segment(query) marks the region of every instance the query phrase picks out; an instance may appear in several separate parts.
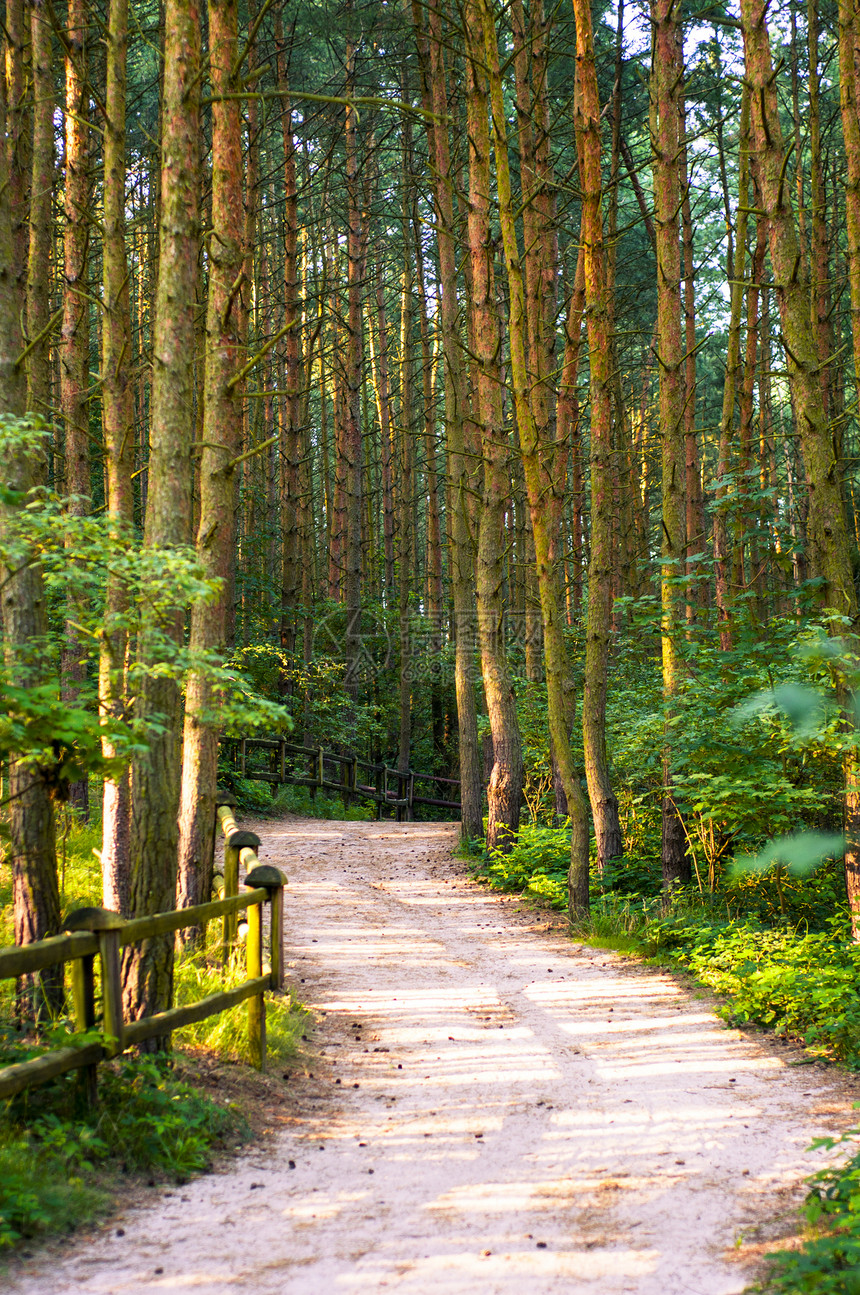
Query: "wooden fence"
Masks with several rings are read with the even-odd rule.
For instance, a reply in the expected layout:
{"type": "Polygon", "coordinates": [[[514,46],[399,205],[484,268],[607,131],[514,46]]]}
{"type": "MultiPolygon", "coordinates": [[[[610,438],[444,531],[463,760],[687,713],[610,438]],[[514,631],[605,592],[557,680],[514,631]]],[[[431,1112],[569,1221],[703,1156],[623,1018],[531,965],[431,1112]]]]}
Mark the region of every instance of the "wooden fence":
{"type": "Polygon", "coordinates": [[[229,767],[242,777],[267,782],[274,785],[287,784],[308,787],[313,798],[318,789],[340,794],[345,805],[366,801],[374,804],[378,820],[386,809],[394,810],[398,822],[412,820],[420,807],[446,809],[460,815],[460,801],[421,793],[421,788],[428,784],[431,792],[448,787],[460,788],[459,780],[411,770],[405,773],[385,765],[327,751],[322,747],[315,748],[294,744],[282,739],[246,738],[242,739],[222,738],[221,751],[229,767]]]}
{"type": "Polygon", "coordinates": [[[151,1038],[169,1035],[174,1030],[223,1012],[247,1000],[251,1061],[261,1070],[265,1068],[265,991],[284,987],[283,935],[283,889],[287,879],[274,867],[259,864],[256,853],[260,839],[238,828],[230,804],[217,807],[225,838],[225,873],[217,880],[224,897],[207,903],[129,920],[107,910],[92,907],[75,910],[65,920],[66,933],[30,944],[0,950],[0,980],[32,975],[59,964],[70,964],[76,1031],[70,1045],[0,1069],[0,1098],[5,1098],[73,1070],[84,1070],[89,1095],[95,1097],[97,1063],[151,1038]],[[235,941],[238,912],[247,910],[248,928],[245,942],[247,979],[241,984],[189,1004],[128,1022],[123,1019],[119,950],[140,941],[220,919],[223,923],[222,949],[226,958],[235,941]],[[263,904],[270,905],[270,971],[263,974],[263,904]],[[91,1039],[96,1024],[95,957],[99,957],[102,1006],[101,1038],[91,1039]],[[238,894],[239,862],[250,868],[244,880],[245,892],[238,894]]]}

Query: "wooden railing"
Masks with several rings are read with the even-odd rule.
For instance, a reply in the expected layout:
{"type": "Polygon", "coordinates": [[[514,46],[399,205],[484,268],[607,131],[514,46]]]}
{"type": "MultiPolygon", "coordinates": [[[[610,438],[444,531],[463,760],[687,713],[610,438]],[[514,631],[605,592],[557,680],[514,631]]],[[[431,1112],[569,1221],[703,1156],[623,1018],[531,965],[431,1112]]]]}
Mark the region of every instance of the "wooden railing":
{"type": "Polygon", "coordinates": [[[74,1070],[84,1070],[87,1089],[94,1099],[97,1064],[151,1038],[163,1036],[247,1001],[250,1057],[259,1070],[266,1068],[265,991],[284,988],[283,935],[283,889],[287,879],[274,867],[259,864],[256,853],[260,839],[237,828],[230,805],[221,805],[217,810],[226,836],[223,899],[129,920],[107,910],[92,907],[75,910],[65,919],[66,934],[25,945],[0,950],[0,980],[32,975],[58,964],[70,963],[76,1030],[68,1047],[55,1049],[28,1060],[0,1068],[0,1099],[74,1070]],[[245,945],[247,978],[242,984],[188,1004],[128,1022],[123,1019],[119,950],[135,943],[222,918],[224,953],[234,947],[237,913],[247,909],[248,923],[245,945]],[[95,996],[95,956],[99,956],[102,999],[101,1038],[91,1039],[96,1025],[95,996]],[[270,970],[263,972],[263,904],[270,906],[270,970]],[[244,880],[245,892],[238,894],[238,862],[251,867],[244,880]],[[253,837],[253,849],[241,838],[253,837]]]}
{"type": "Polygon", "coordinates": [[[430,784],[430,789],[460,786],[459,780],[410,770],[404,773],[389,766],[327,751],[322,747],[312,748],[291,743],[283,739],[243,738],[222,738],[221,751],[229,766],[242,777],[277,785],[286,783],[309,788],[312,797],[320,790],[335,792],[343,798],[345,805],[364,800],[374,804],[377,818],[381,818],[386,808],[394,811],[398,822],[413,819],[419,807],[446,809],[460,814],[461,802],[438,795],[422,795],[415,785],[430,784]]]}

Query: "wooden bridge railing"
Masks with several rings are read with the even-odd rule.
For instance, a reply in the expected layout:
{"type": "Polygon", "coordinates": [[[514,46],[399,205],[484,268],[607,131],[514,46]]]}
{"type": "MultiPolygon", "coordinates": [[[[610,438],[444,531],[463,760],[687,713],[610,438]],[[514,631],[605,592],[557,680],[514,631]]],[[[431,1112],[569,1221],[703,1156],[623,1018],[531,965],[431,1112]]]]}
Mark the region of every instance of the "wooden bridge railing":
{"type": "Polygon", "coordinates": [[[21,946],[0,950],[0,980],[32,975],[57,964],[70,963],[76,1030],[70,1045],[0,1069],[0,1100],[73,1070],[85,1070],[88,1093],[94,1100],[97,1064],[151,1038],[159,1037],[248,1001],[249,1044],[252,1062],[261,1070],[265,1068],[265,990],[282,990],[284,981],[283,936],[283,889],[287,879],[274,867],[259,864],[256,853],[260,838],[238,829],[229,805],[219,805],[218,812],[226,837],[223,899],[129,920],[107,909],[78,908],[65,919],[66,934],[21,946]],[[237,914],[246,909],[249,918],[245,945],[247,978],[242,984],[188,1004],[129,1022],[123,1020],[120,971],[120,948],[220,918],[224,924],[224,950],[229,951],[235,939],[237,914]],[[99,956],[102,999],[101,1038],[91,1039],[96,1023],[95,1000],[95,956],[99,956]],[[263,973],[263,904],[270,905],[270,971],[263,973]],[[238,894],[238,866],[240,861],[251,868],[244,879],[245,893],[238,894]],[[253,836],[253,849],[242,839],[253,836]]]}
{"type": "Polygon", "coordinates": [[[423,806],[460,812],[460,801],[437,795],[421,795],[415,784],[430,784],[430,791],[448,786],[459,788],[459,780],[410,770],[406,774],[389,766],[327,751],[322,747],[313,748],[292,743],[283,739],[243,738],[222,738],[221,749],[233,770],[241,776],[278,785],[285,783],[307,787],[313,798],[318,790],[332,791],[341,795],[346,805],[364,800],[375,805],[377,818],[381,818],[384,809],[394,809],[398,822],[413,818],[416,808],[423,806]]]}

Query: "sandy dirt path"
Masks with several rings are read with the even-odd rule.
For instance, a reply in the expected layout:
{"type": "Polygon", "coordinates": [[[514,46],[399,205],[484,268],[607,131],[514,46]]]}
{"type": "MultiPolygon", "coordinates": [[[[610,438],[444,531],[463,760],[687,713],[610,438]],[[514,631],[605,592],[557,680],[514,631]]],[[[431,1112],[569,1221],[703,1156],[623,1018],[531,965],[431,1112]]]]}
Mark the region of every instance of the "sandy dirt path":
{"type": "Polygon", "coordinates": [[[390,1290],[410,1295],[550,1295],[560,1292],[655,1295],[728,1295],[748,1285],[759,1253],[756,1244],[736,1245],[798,1200],[800,1180],[817,1162],[804,1152],[813,1136],[847,1125],[858,1087],[834,1070],[790,1064],[799,1054],[725,1028],[706,1003],[665,975],[629,960],[570,943],[544,916],[468,881],[463,863],[450,857],[456,830],[450,825],[287,821],[258,823],[262,857],[288,872],[286,950],[297,990],[319,1017],[313,1071],[289,1127],[224,1169],[132,1211],[86,1243],[29,1261],[11,1285],[20,1295],[195,1292],[205,1295],[322,1295],[390,1290]]]}

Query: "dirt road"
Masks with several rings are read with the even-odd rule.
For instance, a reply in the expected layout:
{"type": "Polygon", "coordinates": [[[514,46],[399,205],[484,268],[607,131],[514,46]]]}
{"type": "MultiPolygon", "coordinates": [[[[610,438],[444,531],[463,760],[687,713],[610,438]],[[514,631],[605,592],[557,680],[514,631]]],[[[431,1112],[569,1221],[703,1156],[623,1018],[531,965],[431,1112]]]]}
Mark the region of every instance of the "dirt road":
{"type": "Polygon", "coordinates": [[[703,1001],[679,988],[671,978],[622,958],[572,944],[541,915],[472,884],[451,854],[453,826],[292,822],[260,823],[261,857],[289,874],[285,948],[298,991],[319,1017],[314,1087],[293,1125],[228,1168],[132,1212],[85,1247],[74,1243],[61,1263],[32,1260],[13,1288],[25,1295],[200,1292],[204,1295],[330,1295],[392,1290],[407,1295],[542,1295],[599,1291],[603,1295],[724,1295],[742,1291],[755,1271],[760,1230],[797,1200],[799,1182],[817,1163],[805,1150],[813,1136],[847,1126],[858,1086],[835,1071],[791,1064],[799,1054],[728,1030],[703,1001]]]}

